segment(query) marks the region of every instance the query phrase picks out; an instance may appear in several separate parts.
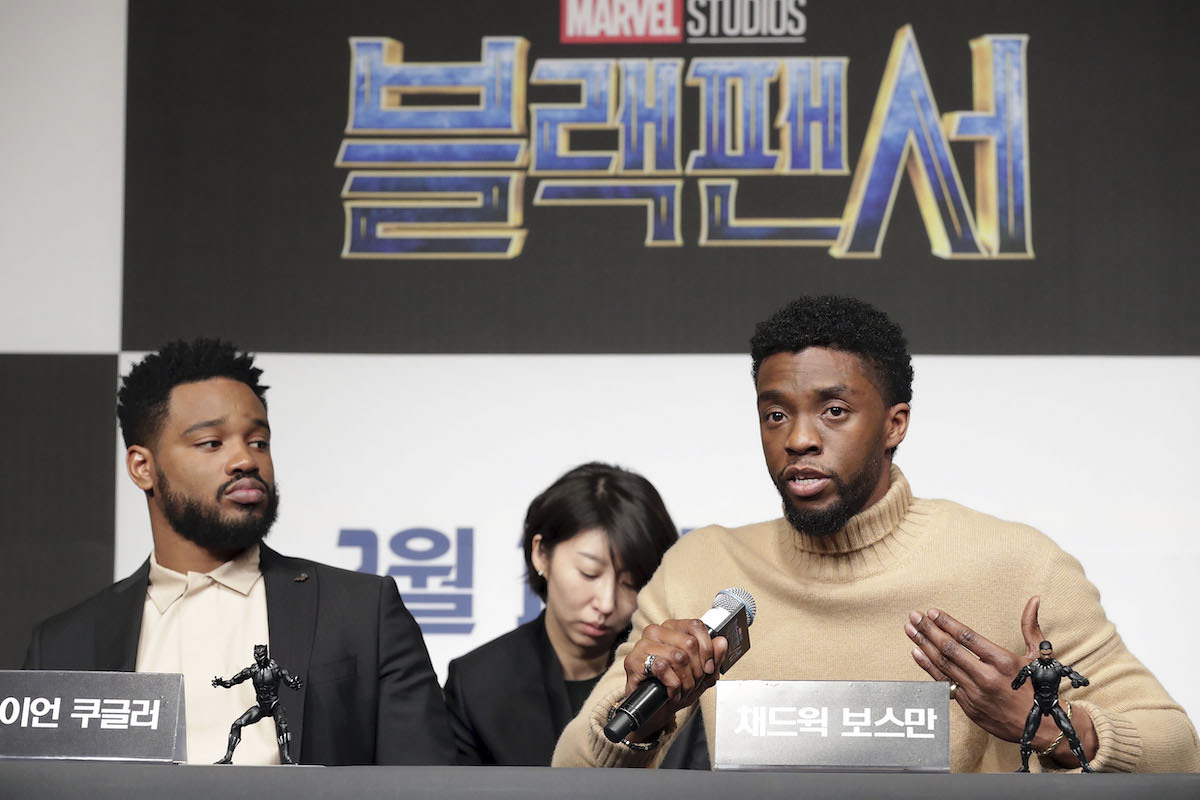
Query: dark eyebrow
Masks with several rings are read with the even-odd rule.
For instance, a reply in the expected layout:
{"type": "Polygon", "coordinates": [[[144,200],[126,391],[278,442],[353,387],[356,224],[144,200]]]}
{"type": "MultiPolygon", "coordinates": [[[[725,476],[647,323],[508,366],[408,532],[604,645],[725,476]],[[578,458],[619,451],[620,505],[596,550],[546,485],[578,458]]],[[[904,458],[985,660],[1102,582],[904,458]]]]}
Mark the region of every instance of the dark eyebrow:
{"type": "MultiPolygon", "coordinates": [[[[855,392],[846,384],[836,384],[814,391],[815,395],[820,402],[836,398],[853,396],[855,392]]],[[[785,398],[784,393],[778,390],[768,389],[759,393],[757,400],[758,404],[773,402],[783,402],[785,398]]]]}
{"type": "MultiPolygon", "coordinates": [[[[198,422],[192,425],[185,430],[182,435],[186,436],[199,430],[215,427],[219,426],[227,422],[227,418],[223,417],[198,422]]],[[[256,427],[264,428],[269,434],[270,427],[267,421],[261,418],[254,418],[252,421],[256,427]]]]}
{"type": "Polygon", "coordinates": [[[819,399],[826,400],[844,396],[849,396],[853,393],[847,385],[841,384],[837,384],[822,389],[817,392],[819,399]]]}
{"type": "Polygon", "coordinates": [[[223,417],[198,422],[188,427],[182,434],[185,436],[202,429],[216,427],[222,424],[227,420],[223,417]]]}
{"type": "Polygon", "coordinates": [[[781,391],[771,389],[762,391],[758,395],[757,401],[760,405],[765,402],[775,402],[781,400],[783,396],[781,391]]]}

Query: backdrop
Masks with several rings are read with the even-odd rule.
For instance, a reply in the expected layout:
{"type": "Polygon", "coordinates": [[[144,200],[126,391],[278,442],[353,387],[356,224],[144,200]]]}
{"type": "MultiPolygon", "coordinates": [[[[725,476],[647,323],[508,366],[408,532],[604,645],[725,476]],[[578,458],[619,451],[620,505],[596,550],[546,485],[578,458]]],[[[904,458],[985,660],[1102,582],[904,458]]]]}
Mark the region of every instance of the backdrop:
{"type": "Polygon", "coordinates": [[[144,501],[123,475],[111,399],[117,376],[145,352],[176,336],[219,335],[261,354],[269,395],[283,510],[270,543],[282,551],[394,577],[423,629],[437,668],[537,611],[521,584],[520,529],[527,501],[565,470],[588,459],[609,460],[642,472],[659,487],[680,529],[764,520],[780,511],[758,445],[746,345],[753,323],[798,293],[839,292],[876,302],[905,327],[917,358],[913,425],[897,459],[920,496],[941,496],[1040,527],[1081,560],[1130,646],[1195,716],[1200,699],[1185,670],[1200,654],[1176,623],[1199,609],[1191,586],[1200,564],[1188,486],[1200,436],[1191,413],[1200,397],[1200,326],[1186,233],[1199,206],[1193,197],[1196,61],[1185,50],[1196,12],[1176,4],[883,2],[748,0],[382,3],[129,3],[127,72],[120,69],[124,8],[34,17],[10,44],[31,60],[54,41],[97,47],[96,73],[53,72],[87,113],[49,126],[66,140],[42,142],[49,100],[11,76],[4,88],[33,121],[16,147],[44,166],[4,198],[24,210],[82,176],[87,200],[34,214],[34,228],[5,229],[4,411],[17,422],[5,465],[3,529],[15,540],[5,574],[6,659],[18,662],[30,623],[137,567],[150,549],[144,501]],[[76,216],[123,240],[63,253],[76,216]],[[122,194],[104,169],[124,157],[124,222],[111,213],[122,194]]]}

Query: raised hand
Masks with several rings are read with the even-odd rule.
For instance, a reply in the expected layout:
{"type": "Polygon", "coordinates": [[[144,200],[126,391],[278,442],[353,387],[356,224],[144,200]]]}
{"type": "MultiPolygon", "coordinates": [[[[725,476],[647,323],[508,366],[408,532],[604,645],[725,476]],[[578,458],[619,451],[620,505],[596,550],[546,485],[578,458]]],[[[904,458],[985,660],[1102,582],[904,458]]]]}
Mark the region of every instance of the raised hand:
{"type": "MultiPolygon", "coordinates": [[[[915,645],[912,655],[917,664],[935,680],[958,684],[953,696],[969,719],[993,735],[1006,741],[1019,742],[1033,701],[1032,685],[1020,688],[1019,672],[1024,665],[1038,657],[1040,643],[1044,638],[1038,620],[1040,598],[1034,595],[1026,604],[1020,623],[1026,650],[1023,658],[994,643],[940,609],[931,609],[925,614],[913,612],[904,627],[905,632],[915,645]]],[[[1095,753],[1095,730],[1087,714],[1077,707],[1074,717],[1076,729],[1090,755],[1095,753]]],[[[1057,729],[1047,717],[1034,740],[1034,749],[1045,749],[1057,735],[1057,729]]]]}

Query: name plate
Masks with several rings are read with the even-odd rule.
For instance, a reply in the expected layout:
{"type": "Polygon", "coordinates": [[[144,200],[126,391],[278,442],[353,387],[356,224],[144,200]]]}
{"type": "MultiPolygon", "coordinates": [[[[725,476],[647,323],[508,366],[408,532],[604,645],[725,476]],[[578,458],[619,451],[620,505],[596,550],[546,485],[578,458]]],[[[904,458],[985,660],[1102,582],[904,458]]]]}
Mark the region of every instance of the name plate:
{"type": "Polygon", "coordinates": [[[936,682],[852,681],[721,681],[716,684],[715,769],[878,772],[882,771],[949,772],[949,684],[936,682]]]}
{"type": "Polygon", "coordinates": [[[34,671],[0,671],[0,759],[78,759],[173,763],[186,761],[186,744],[183,675],[159,673],[34,671]]]}

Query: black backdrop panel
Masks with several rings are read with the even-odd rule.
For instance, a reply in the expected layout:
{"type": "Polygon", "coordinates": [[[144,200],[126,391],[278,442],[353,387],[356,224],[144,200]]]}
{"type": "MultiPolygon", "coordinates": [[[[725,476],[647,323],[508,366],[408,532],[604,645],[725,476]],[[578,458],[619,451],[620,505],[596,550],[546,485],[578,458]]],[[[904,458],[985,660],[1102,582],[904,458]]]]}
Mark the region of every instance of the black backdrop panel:
{"type": "Polygon", "coordinates": [[[18,423],[7,426],[0,485],[0,529],[4,537],[4,579],[0,584],[0,670],[20,667],[34,623],[79,601],[111,583],[114,559],[114,508],[113,461],[116,425],[115,408],[116,355],[0,355],[0,418],[18,423]]]}
{"type": "MultiPolygon", "coordinates": [[[[220,333],[254,349],[287,352],[743,352],[753,322],[795,294],[833,292],[859,295],[887,308],[905,328],[916,352],[994,354],[1200,354],[1199,280],[1191,258],[1199,164],[1195,5],[1180,3],[808,0],[806,42],[782,45],[644,44],[560,45],[558,3],[485,0],[442,2],[162,2],[131,0],[129,37],[124,350],[151,349],[177,334],[220,333]],[[539,179],[529,175],[524,186],[525,251],[511,260],[354,260],[341,257],[345,224],[341,194],[348,170],[334,165],[348,117],[351,36],[393,37],[409,62],[479,61],[482,36],[522,36],[530,41],[529,68],[539,59],[735,56],[848,57],[845,118],[850,173],[856,167],[894,34],[911,23],[941,113],[972,109],[971,39],[987,34],[1026,34],[1033,259],[945,259],[934,256],[908,178],[903,178],[879,259],[839,259],[823,247],[701,247],[697,177],[682,174],[682,247],[645,247],[645,213],[637,208],[536,206],[532,201],[539,179]]],[[[743,216],[840,217],[853,175],[742,177],[738,211],[743,216]]],[[[680,119],[684,159],[698,145],[699,89],[686,87],[680,119]]],[[[968,198],[974,198],[973,148],[962,141],[952,147],[968,198]]],[[[568,102],[572,95],[555,87],[530,85],[529,102],[568,102]]]]}

